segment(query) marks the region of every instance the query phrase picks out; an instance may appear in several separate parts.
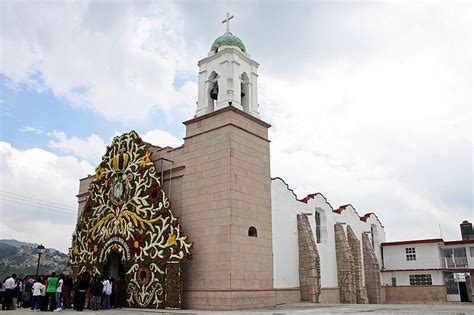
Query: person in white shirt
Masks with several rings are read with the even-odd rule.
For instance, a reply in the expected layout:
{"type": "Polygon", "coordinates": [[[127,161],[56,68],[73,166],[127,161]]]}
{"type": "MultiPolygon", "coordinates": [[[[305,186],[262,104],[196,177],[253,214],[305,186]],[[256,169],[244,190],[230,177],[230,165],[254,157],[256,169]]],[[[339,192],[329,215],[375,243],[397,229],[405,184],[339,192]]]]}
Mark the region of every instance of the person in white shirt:
{"type": "Polygon", "coordinates": [[[64,277],[65,276],[61,275],[58,282],[56,290],[56,305],[57,307],[55,311],[61,311],[62,309],[61,296],[62,292],[62,288],[64,281],[64,277]]]}
{"type": "Polygon", "coordinates": [[[110,296],[112,292],[112,285],[110,281],[106,278],[103,282],[103,286],[102,305],[102,309],[105,310],[110,309],[110,296]]]}
{"type": "Polygon", "coordinates": [[[4,283],[5,288],[5,292],[4,299],[2,305],[2,310],[11,310],[12,308],[12,302],[13,294],[15,286],[15,281],[17,276],[18,275],[14,274],[12,276],[5,280],[5,285],[4,283]]]}
{"type": "Polygon", "coordinates": [[[34,283],[32,287],[33,295],[31,310],[35,310],[35,309],[39,310],[40,308],[41,291],[42,287],[46,287],[41,283],[40,279],[37,279],[35,283],[34,283]]]}

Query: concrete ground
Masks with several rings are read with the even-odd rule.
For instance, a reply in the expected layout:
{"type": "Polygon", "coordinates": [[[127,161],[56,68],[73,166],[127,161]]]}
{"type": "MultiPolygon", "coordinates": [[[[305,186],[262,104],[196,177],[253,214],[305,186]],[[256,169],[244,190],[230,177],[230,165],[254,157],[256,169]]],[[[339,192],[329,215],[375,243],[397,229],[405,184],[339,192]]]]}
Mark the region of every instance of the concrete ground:
{"type": "MultiPolygon", "coordinates": [[[[82,313],[71,310],[65,310],[58,313],[61,314],[109,314],[124,315],[141,314],[148,315],[152,313],[163,315],[167,314],[171,315],[176,314],[183,315],[216,315],[220,314],[235,315],[276,315],[293,314],[297,315],[314,314],[401,314],[415,315],[422,314],[442,314],[449,315],[454,314],[458,315],[465,314],[470,314],[474,315],[474,304],[470,303],[442,304],[383,304],[377,305],[373,304],[360,305],[362,304],[315,304],[302,302],[298,303],[280,305],[272,308],[252,309],[236,311],[212,311],[190,310],[149,310],[124,308],[119,310],[95,311],[86,310],[82,313]]],[[[6,314],[23,315],[37,313],[27,309],[18,309],[13,311],[0,311],[0,314],[6,314]]]]}

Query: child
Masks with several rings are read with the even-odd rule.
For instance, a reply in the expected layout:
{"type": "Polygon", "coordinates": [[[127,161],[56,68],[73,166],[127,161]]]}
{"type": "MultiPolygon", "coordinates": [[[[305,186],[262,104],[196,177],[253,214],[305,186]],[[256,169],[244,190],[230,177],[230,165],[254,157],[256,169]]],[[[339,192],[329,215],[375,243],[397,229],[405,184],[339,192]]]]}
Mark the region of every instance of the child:
{"type": "Polygon", "coordinates": [[[38,278],[32,287],[33,297],[32,301],[31,310],[39,310],[40,308],[40,306],[41,292],[43,286],[45,290],[45,286],[42,284],[40,279],[38,278]]]}

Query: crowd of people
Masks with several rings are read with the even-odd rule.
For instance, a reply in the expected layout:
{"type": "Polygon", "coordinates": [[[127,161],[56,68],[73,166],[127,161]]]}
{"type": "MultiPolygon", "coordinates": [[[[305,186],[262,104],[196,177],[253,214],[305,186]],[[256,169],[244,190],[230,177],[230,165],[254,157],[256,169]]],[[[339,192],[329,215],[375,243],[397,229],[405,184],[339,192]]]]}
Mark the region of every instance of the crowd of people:
{"type": "Polygon", "coordinates": [[[75,283],[69,275],[62,275],[56,276],[55,271],[49,276],[39,276],[35,281],[32,276],[27,276],[21,279],[15,274],[5,279],[0,286],[0,302],[2,305],[2,310],[14,310],[17,308],[30,308],[37,311],[60,311],[67,308],[73,308],[74,310],[81,311],[85,308],[96,310],[106,310],[112,308],[121,308],[123,303],[124,291],[124,283],[122,279],[115,279],[114,277],[104,278],[97,276],[92,277],[89,273],[86,272],[79,276],[75,283]]]}

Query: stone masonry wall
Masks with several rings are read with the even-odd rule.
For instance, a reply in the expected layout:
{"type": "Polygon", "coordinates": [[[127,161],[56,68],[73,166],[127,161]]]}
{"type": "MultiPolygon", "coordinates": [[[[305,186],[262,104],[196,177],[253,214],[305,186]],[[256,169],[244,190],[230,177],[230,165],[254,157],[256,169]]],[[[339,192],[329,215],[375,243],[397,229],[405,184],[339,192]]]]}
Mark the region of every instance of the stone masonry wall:
{"type": "Polygon", "coordinates": [[[356,289],[357,303],[362,304],[368,304],[367,292],[364,286],[363,288],[362,269],[361,244],[351,227],[347,224],[347,234],[348,242],[350,247],[354,262],[354,273],[356,289]]]}
{"type": "Polygon", "coordinates": [[[357,303],[356,292],[356,288],[354,272],[354,261],[350,247],[342,224],[338,223],[334,225],[335,233],[335,240],[336,254],[338,277],[338,282],[340,294],[340,303],[357,303]]]}
{"type": "Polygon", "coordinates": [[[370,240],[367,233],[363,233],[362,238],[363,247],[364,263],[365,281],[369,303],[374,304],[378,304],[383,303],[382,291],[380,275],[380,266],[378,262],[373,248],[370,240]]]}
{"type": "Polygon", "coordinates": [[[320,258],[308,218],[305,214],[298,214],[297,217],[298,235],[299,255],[299,279],[301,291],[301,300],[315,303],[319,303],[319,299],[321,291],[320,259],[320,258]]]}

